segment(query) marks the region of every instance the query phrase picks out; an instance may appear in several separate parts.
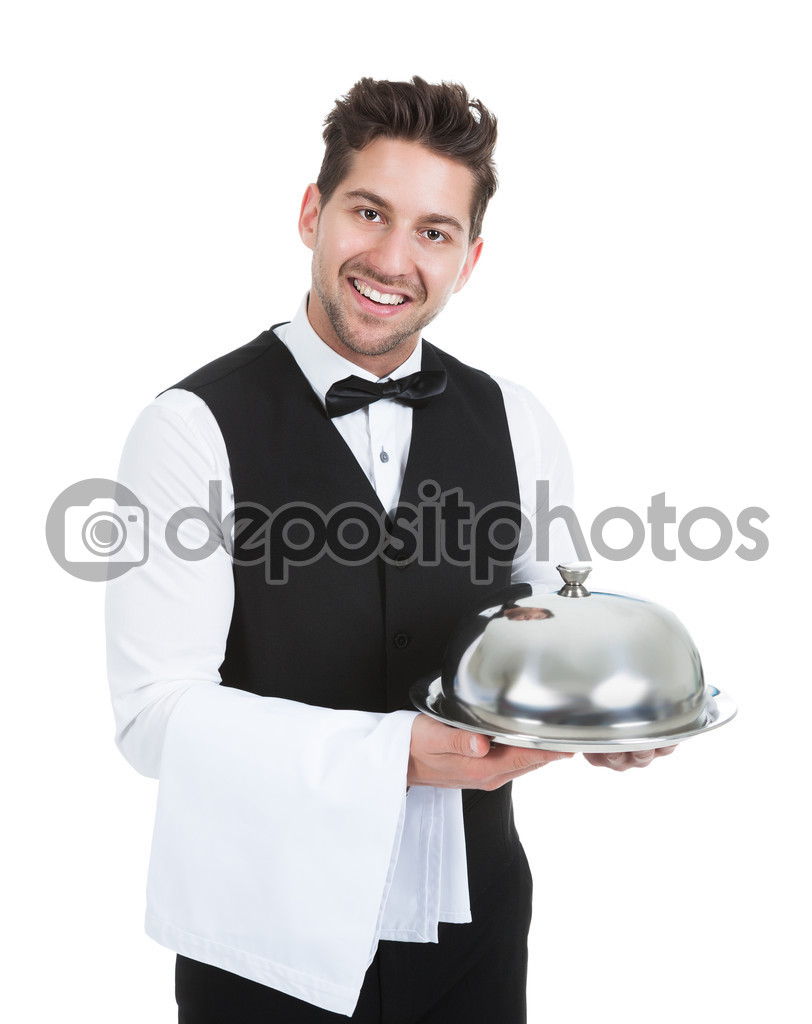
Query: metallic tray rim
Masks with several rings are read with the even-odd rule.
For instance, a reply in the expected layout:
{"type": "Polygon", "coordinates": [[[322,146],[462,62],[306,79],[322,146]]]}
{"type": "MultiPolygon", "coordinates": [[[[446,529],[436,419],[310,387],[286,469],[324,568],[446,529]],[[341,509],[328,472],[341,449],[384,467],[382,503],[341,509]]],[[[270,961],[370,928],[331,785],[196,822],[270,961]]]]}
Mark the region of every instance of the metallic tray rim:
{"type": "Polygon", "coordinates": [[[445,725],[490,736],[496,742],[512,746],[566,752],[603,753],[644,750],[673,745],[726,724],[737,714],[737,706],[727,694],[713,686],[709,686],[711,697],[698,719],[685,728],[668,733],[649,737],[595,739],[587,741],[552,739],[501,729],[476,717],[473,712],[446,698],[442,690],[442,678],[437,678],[428,685],[417,683],[410,689],[410,697],[415,708],[445,725]]]}

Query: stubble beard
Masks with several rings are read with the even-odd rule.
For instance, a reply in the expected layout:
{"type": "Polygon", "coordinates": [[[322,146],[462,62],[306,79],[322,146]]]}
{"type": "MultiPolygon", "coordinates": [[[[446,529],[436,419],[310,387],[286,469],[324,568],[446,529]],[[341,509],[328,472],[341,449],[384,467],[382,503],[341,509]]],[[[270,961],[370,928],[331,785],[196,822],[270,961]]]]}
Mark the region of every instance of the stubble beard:
{"type": "MultiPolygon", "coordinates": [[[[422,315],[418,312],[404,320],[389,333],[373,341],[362,341],[352,327],[345,305],[338,297],[342,282],[354,273],[359,277],[374,279],[383,286],[398,288],[398,283],[393,280],[384,279],[360,264],[349,261],[340,268],[338,275],[338,284],[335,295],[331,295],[327,285],[326,274],[315,253],[312,264],[312,277],[313,287],[339,341],[350,351],[358,355],[377,356],[390,353],[417,335],[434,320],[441,309],[423,310],[422,315]]],[[[410,283],[409,292],[415,296],[414,305],[425,302],[425,288],[420,284],[410,283]]],[[[381,321],[373,315],[358,310],[355,315],[372,326],[380,327],[381,321]]]]}

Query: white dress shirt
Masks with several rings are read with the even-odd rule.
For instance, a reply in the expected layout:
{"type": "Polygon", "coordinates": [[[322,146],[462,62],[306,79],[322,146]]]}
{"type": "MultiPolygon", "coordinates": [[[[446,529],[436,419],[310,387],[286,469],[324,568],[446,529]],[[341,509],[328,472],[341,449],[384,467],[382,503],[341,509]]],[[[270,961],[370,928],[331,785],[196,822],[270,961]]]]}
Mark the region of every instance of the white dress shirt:
{"type": "MultiPolygon", "coordinates": [[[[165,524],[179,508],[209,508],[209,481],[222,482],[221,523],[234,507],[227,451],[217,422],[205,403],[191,392],[173,388],[151,403],[136,421],[125,446],[118,478],[149,511],[149,559],[107,585],[109,674],[120,750],[139,772],[161,779],[148,886],[147,931],[153,938],[180,953],[268,985],[329,1010],[350,1015],[379,940],[437,941],[437,923],[470,921],[460,791],[416,786],[405,796],[412,711],[383,714],[325,709],[218,686],[234,597],[232,567],[225,543],[200,560],[180,560],[164,543],[165,524]]],[[[533,527],[537,481],[550,481],[550,506],[572,505],[572,474],[566,446],[549,415],[525,388],[501,380],[526,525],[533,527]]],[[[396,505],[404,476],[411,435],[412,409],[395,401],[383,400],[333,421],[388,510],[396,505]]],[[[305,298],[293,322],[276,330],[322,402],[330,384],[352,374],[377,379],[326,346],[308,323],[305,298]]],[[[537,562],[532,536],[525,536],[512,579],[556,583],[555,563],[573,559],[572,543],[561,519],[550,527],[551,562],[537,562]]],[[[192,518],[179,537],[189,549],[205,543],[209,526],[192,518]]],[[[422,345],[391,375],[396,379],[421,368],[422,345]]],[[[284,444],[283,438],[266,438],[265,444],[284,444]]]]}

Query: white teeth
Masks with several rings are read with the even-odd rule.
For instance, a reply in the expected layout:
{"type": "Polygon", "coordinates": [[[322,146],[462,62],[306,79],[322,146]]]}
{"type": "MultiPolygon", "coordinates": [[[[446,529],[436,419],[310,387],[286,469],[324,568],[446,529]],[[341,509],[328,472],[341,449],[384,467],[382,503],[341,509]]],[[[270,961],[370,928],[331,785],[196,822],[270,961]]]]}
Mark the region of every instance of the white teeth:
{"type": "Polygon", "coordinates": [[[386,293],[382,294],[367,285],[362,287],[358,280],[354,279],[353,283],[356,289],[363,295],[378,303],[383,304],[397,305],[402,304],[405,300],[405,296],[386,293]]]}

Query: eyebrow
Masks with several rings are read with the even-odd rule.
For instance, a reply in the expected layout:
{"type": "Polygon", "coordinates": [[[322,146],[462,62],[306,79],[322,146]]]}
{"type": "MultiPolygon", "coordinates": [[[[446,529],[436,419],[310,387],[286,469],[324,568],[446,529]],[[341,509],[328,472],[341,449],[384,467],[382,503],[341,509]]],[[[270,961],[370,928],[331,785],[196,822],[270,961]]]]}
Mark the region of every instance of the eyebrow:
{"type": "MultiPolygon", "coordinates": [[[[391,204],[383,197],[373,192],[358,189],[349,191],[344,194],[345,198],[351,200],[361,200],[368,203],[373,207],[380,209],[385,212],[391,212],[391,204]]],[[[418,218],[422,222],[446,225],[455,229],[464,234],[465,230],[462,224],[455,218],[449,214],[437,213],[425,213],[418,218]]]]}

